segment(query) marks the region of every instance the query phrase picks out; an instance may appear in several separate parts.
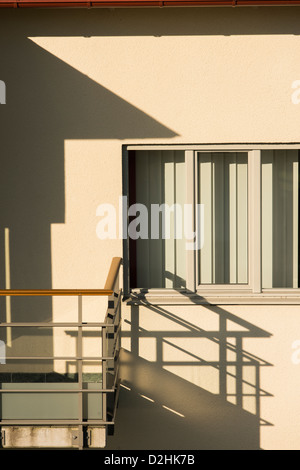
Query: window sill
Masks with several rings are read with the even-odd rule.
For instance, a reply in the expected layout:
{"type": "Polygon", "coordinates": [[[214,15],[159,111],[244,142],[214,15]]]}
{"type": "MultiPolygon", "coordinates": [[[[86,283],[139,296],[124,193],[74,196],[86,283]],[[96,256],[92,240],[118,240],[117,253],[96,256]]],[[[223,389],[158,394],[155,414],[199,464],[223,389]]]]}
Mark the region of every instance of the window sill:
{"type": "Polygon", "coordinates": [[[126,301],[130,305],[143,305],[147,304],[170,305],[300,305],[300,288],[293,292],[292,290],[272,290],[265,291],[259,294],[254,294],[248,289],[244,291],[237,291],[231,290],[230,292],[218,291],[203,291],[195,293],[170,289],[135,289],[126,301]]]}

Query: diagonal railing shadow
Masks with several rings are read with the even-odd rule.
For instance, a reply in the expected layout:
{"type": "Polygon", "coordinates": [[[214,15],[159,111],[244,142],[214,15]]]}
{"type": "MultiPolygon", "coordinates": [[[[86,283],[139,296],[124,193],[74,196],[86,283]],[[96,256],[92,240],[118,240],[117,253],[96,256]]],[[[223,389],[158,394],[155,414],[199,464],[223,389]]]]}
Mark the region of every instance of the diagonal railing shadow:
{"type": "MultiPolygon", "coordinates": [[[[270,333],[218,306],[206,305],[197,306],[202,309],[197,320],[178,315],[178,309],[195,309],[197,305],[177,305],[177,311],[165,305],[154,305],[148,302],[144,294],[139,294],[128,302],[130,306],[130,318],[125,318],[122,335],[125,344],[131,352],[125,351],[123,358],[123,382],[130,390],[122,390],[124,403],[132,412],[136,405],[140,413],[145,412],[145,407],[153,410],[148,413],[161,416],[163,405],[181,420],[177,434],[173,433],[173,444],[171,448],[180,448],[182,441],[191,446],[185,448],[260,448],[260,426],[273,426],[261,417],[261,399],[273,396],[261,384],[262,369],[273,366],[268,361],[252,352],[246,350],[245,341],[270,338],[270,333]],[[209,443],[205,439],[197,444],[196,428],[201,429],[202,418],[212,436],[209,443]],[[214,325],[218,324],[218,328],[211,328],[205,326],[205,318],[201,319],[201,313],[207,313],[214,318],[214,325]],[[145,352],[150,341],[152,356],[145,352]],[[151,329],[144,317],[151,317],[151,329]],[[223,431],[223,438],[216,430],[216,426],[223,431]],[[189,437],[189,442],[182,436],[185,431],[189,437]],[[231,429],[230,421],[235,423],[235,431],[231,429]],[[231,432],[231,440],[226,434],[231,432]],[[146,397],[141,401],[140,395],[146,397]],[[207,412],[210,418],[207,423],[207,412]],[[186,419],[183,426],[183,415],[186,419]],[[179,400],[173,396],[181,396],[179,400]],[[194,400],[187,399],[193,396],[194,400]]],[[[118,418],[120,422],[116,429],[117,434],[108,445],[115,446],[122,431],[122,414],[129,418],[123,410],[118,418]]],[[[150,448],[154,448],[154,441],[148,435],[150,448]]],[[[126,443],[121,445],[131,446],[129,434],[126,443]]],[[[161,434],[161,443],[166,443],[166,437],[161,434]]],[[[132,426],[132,437],[136,434],[132,426]]],[[[148,411],[145,424],[147,428],[148,411]]]]}

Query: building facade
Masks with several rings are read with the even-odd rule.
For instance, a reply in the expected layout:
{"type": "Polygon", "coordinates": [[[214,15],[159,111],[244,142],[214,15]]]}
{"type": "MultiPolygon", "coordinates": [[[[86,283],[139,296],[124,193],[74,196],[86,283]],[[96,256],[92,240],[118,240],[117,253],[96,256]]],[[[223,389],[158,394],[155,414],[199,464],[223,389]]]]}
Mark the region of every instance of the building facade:
{"type": "MultiPolygon", "coordinates": [[[[123,257],[120,281],[123,288],[120,370],[121,384],[114,433],[98,445],[115,449],[299,449],[300,417],[299,169],[300,141],[300,5],[260,6],[180,6],[120,8],[113,4],[111,8],[1,8],[0,16],[1,79],[3,83],[1,105],[0,289],[102,289],[113,257],[123,257]],[[150,237],[153,224],[149,215],[147,228],[132,224],[136,237],[129,237],[127,227],[139,213],[135,204],[143,204],[149,214],[153,205],[177,205],[178,212],[190,206],[191,229],[201,235],[200,245],[187,250],[188,234],[176,238],[174,211],[170,211],[170,236],[150,237]],[[115,207],[115,225],[101,226],[105,212],[115,207]]],[[[9,327],[9,322],[77,322],[78,302],[73,297],[1,298],[1,320],[6,326],[2,331],[0,376],[4,391],[17,384],[21,390],[30,382],[29,390],[51,382],[69,384],[78,372],[78,326],[54,327],[46,334],[42,328],[9,327]],[[50,357],[48,361],[25,359],[31,357],[50,357]],[[74,354],[75,362],[63,359],[74,354]]],[[[2,393],[1,414],[7,441],[16,446],[18,441],[6,421],[15,420],[26,446],[47,444],[54,448],[58,430],[47,437],[47,423],[38,441],[30,441],[21,420],[61,418],[62,392],[48,413],[34,416],[31,401],[24,416],[21,402],[14,416],[15,403],[8,392],[2,393]]],[[[83,297],[81,322],[103,322],[106,300],[93,296],[83,297]]],[[[85,357],[95,357],[99,351],[99,334],[91,328],[81,332],[85,357]]],[[[94,358],[80,363],[87,387],[96,387],[99,364],[94,358]]],[[[99,406],[91,394],[87,410],[99,406]]],[[[72,409],[64,419],[74,420],[72,409]]]]}

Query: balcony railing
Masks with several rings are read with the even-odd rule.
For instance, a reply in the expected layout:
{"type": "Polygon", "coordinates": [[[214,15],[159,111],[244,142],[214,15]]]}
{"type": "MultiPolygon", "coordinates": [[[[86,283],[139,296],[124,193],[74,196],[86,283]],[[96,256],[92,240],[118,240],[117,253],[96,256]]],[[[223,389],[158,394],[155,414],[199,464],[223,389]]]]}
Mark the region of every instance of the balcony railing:
{"type": "MultiPolygon", "coordinates": [[[[87,447],[98,447],[95,439],[91,442],[92,430],[101,429],[106,431],[114,427],[119,388],[119,362],[121,319],[121,298],[122,292],[119,286],[119,270],[122,262],[121,258],[113,258],[104,289],[63,289],[41,290],[0,290],[0,296],[12,297],[21,296],[78,296],[78,317],[76,322],[0,322],[0,328],[11,329],[12,333],[15,328],[35,329],[37,337],[44,328],[51,330],[53,336],[55,328],[72,329],[67,334],[76,337],[76,355],[50,356],[14,355],[0,357],[0,441],[1,447],[10,447],[11,433],[12,427],[25,430],[32,429],[45,429],[49,427],[58,427],[67,429],[66,447],[76,447],[80,449],[87,447]],[[9,375],[8,363],[20,363],[34,364],[49,363],[49,361],[64,361],[69,364],[77,364],[75,377],[76,381],[51,380],[25,382],[13,380],[1,381],[1,372],[9,375]],[[82,296],[108,296],[108,304],[104,322],[83,322],[82,296]],[[84,355],[83,348],[83,338],[86,331],[98,333],[94,335],[99,337],[99,356],[84,355]],[[84,372],[84,365],[88,360],[93,365],[100,363],[96,382],[92,383],[86,379],[84,372]]],[[[37,446],[44,447],[57,447],[51,442],[38,442],[37,446]]],[[[14,334],[12,334],[12,352],[14,344],[14,334]]]]}

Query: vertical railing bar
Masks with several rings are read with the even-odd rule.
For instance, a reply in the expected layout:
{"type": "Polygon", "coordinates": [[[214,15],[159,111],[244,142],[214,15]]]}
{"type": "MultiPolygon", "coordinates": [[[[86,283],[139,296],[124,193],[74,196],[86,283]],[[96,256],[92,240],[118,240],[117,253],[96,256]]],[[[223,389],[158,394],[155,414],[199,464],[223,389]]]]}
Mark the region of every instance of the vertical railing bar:
{"type": "MultiPolygon", "coordinates": [[[[119,272],[118,274],[114,288],[114,293],[115,291],[116,295],[114,295],[114,307],[115,313],[114,324],[116,319],[117,320],[115,326],[113,330],[113,348],[112,353],[115,357],[115,354],[117,346],[115,343],[117,339],[117,334],[119,322],[118,321],[118,316],[119,296],[119,272]]],[[[116,371],[116,357],[113,362],[114,375],[115,377],[116,371]]]]}
{"type": "MultiPolygon", "coordinates": [[[[106,360],[102,360],[102,387],[104,390],[107,389],[107,362],[106,360]]],[[[107,397],[106,393],[102,393],[102,418],[105,422],[107,419],[107,397]]],[[[110,321],[110,315],[114,313],[114,285],[113,288],[113,293],[112,295],[108,297],[108,321],[110,321]],[[111,304],[113,300],[113,305],[111,305],[111,304]]],[[[107,331],[106,327],[102,327],[102,357],[105,357],[104,352],[107,350],[108,353],[106,338],[107,340],[107,331]]]]}
{"type": "Polygon", "coordinates": [[[119,288],[120,287],[119,282],[119,274],[118,274],[114,288],[117,293],[115,308],[116,310],[114,321],[115,325],[114,330],[114,335],[113,339],[114,343],[114,348],[113,355],[115,356],[114,361],[114,383],[113,385],[115,389],[112,414],[113,412],[112,420],[115,421],[116,414],[119,394],[119,370],[120,358],[119,358],[121,335],[120,326],[121,328],[121,292],[119,288]]]}
{"type": "MultiPolygon", "coordinates": [[[[78,297],[78,331],[77,352],[77,356],[81,358],[77,361],[78,375],[78,382],[79,390],[83,390],[83,372],[82,355],[83,349],[82,338],[83,334],[82,325],[82,297],[80,294],[78,297]]],[[[81,424],[83,421],[83,392],[78,392],[78,429],[79,437],[78,435],[79,443],[79,449],[82,450],[84,446],[83,437],[83,425],[81,424]]]]}
{"type": "MultiPolygon", "coordinates": [[[[105,390],[107,387],[107,380],[106,373],[107,365],[106,360],[102,360],[102,388],[105,390]]],[[[106,393],[102,393],[102,418],[105,422],[107,418],[107,397],[106,393]]],[[[106,345],[106,328],[102,326],[102,353],[104,352],[106,345]]]]}
{"type": "Polygon", "coordinates": [[[120,346],[120,311],[121,305],[119,302],[117,309],[117,326],[116,337],[116,341],[115,348],[117,352],[117,354],[119,354],[120,346]]]}

